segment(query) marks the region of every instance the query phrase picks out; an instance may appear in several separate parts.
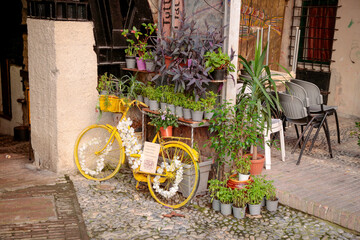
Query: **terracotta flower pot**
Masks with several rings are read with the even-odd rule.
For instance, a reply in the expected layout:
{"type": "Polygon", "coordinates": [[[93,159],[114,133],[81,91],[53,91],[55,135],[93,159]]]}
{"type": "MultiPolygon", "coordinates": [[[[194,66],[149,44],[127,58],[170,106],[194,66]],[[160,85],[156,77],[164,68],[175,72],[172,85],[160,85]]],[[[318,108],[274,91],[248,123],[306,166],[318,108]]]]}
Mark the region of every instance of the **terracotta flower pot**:
{"type": "Polygon", "coordinates": [[[165,130],[163,127],[160,127],[160,132],[162,137],[170,137],[172,136],[172,132],[173,128],[172,126],[168,126],[165,130]]]}
{"type": "Polygon", "coordinates": [[[227,187],[231,188],[232,189],[238,188],[239,189],[246,187],[246,185],[248,185],[252,182],[251,175],[250,178],[248,180],[244,181],[239,181],[238,178],[237,174],[234,174],[230,176],[228,181],[227,182],[227,187]]]}
{"type": "MultiPolygon", "coordinates": [[[[251,164],[250,173],[252,175],[260,175],[264,166],[265,160],[265,159],[264,155],[260,154],[258,154],[257,160],[251,160],[251,164]]],[[[247,154],[244,156],[251,156],[250,159],[252,159],[252,154],[247,154]]]]}

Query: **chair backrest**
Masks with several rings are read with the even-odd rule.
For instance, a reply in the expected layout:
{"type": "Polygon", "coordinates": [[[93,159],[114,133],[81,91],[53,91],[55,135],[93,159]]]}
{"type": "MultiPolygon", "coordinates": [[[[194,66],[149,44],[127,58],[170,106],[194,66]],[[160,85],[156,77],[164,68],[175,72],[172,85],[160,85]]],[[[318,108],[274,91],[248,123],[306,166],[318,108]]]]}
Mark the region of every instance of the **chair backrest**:
{"type": "Polygon", "coordinates": [[[315,105],[319,105],[323,104],[323,98],[320,92],[320,89],[314,84],[310,82],[305,81],[296,79],[292,79],[291,82],[292,82],[299,85],[303,87],[307,93],[309,100],[310,106],[315,105]]]}
{"type": "Polygon", "coordinates": [[[303,102],[304,103],[304,107],[309,107],[309,98],[308,98],[306,90],[301,86],[295,83],[291,82],[285,82],[286,88],[286,93],[292,95],[299,97],[303,102]]]}
{"type": "Polygon", "coordinates": [[[284,112],[285,117],[289,120],[294,120],[306,118],[308,116],[307,111],[302,100],[298,97],[296,96],[283,93],[278,93],[279,97],[279,100],[284,112]]]}

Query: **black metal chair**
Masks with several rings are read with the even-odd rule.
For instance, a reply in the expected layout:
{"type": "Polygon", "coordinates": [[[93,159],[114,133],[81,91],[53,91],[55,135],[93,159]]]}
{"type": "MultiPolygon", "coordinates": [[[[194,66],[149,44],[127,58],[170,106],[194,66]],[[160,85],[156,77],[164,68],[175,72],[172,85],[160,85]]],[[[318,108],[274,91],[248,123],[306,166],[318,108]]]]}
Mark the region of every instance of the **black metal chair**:
{"type": "Polygon", "coordinates": [[[322,96],[319,88],[314,84],[310,82],[305,81],[296,79],[292,79],[291,82],[292,82],[299,85],[304,88],[307,93],[307,95],[309,99],[309,109],[310,113],[316,114],[321,113],[327,113],[328,116],[334,114],[336,122],[337,134],[338,142],[340,145],[340,136],[339,123],[337,113],[337,106],[332,106],[324,105],[323,102],[323,96],[322,96]]]}
{"type": "MultiPolygon", "coordinates": [[[[279,97],[280,103],[283,109],[283,112],[288,122],[293,124],[305,127],[292,150],[292,154],[294,153],[296,148],[300,143],[301,139],[306,135],[305,139],[302,146],[301,145],[301,150],[296,164],[299,165],[301,160],[302,155],[306,145],[310,137],[311,133],[314,128],[323,128],[325,133],[331,158],[333,157],[332,152],[330,140],[330,136],[326,118],[328,114],[318,114],[310,115],[309,110],[303,100],[297,96],[284,93],[278,93],[279,97]]],[[[316,137],[315,135],[313,141],[315,141],[316,137]]]]}

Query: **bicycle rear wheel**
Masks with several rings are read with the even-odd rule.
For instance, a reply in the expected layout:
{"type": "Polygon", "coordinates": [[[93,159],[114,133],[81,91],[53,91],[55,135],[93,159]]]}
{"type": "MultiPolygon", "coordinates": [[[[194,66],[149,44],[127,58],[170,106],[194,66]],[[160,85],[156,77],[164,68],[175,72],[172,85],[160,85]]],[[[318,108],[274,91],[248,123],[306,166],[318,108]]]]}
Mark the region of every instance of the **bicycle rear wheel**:
{"type": "Polygon", "coordinates": [[[115,175],[118,172],[125,157],[124,150],[121,139],[118,133],[115,133],[111,140],[112,129],[104,125],[91,125],[82,131],[78,137],[75,145],[74,154],[76,165],[81,174],[88,179],[102,181],[109,179],[115,175]],[[109,139],[110,143],[106,146],[109,139]]]}
{"type": "Polygon", "coordinates": [[[190,147],[184,144],[180,144],[176,142],[168,142],[160,148],[160,154],[157,172],[167,175],[164,177],[156,176],[148,174],[148,186],[151,194],[156,201],[165,206],[173,208],[179,208],[187,204],[195,195],[198,187],[200,175],[198,164],[196,158],[192,152],[190,147]]]}

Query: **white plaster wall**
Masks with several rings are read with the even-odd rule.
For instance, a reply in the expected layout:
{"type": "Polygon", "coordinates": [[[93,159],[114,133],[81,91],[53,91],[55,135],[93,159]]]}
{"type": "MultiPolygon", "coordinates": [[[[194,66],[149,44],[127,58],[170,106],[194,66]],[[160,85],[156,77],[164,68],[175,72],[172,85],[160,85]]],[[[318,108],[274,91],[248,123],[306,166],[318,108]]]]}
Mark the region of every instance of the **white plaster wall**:
{"type": "Polygon", "coordinates": [[[328,105],[338,105],[338,112],[343,115],[360,117],[360,14],[360,0],[339,0],[339,3],[342,7],[338,9],[337,16],[341,18],[336,20],[336,28],[340,30],[335,32],[334,38],[338,40],[333,43],[334,52],[331,58],[336,61],[331,64],[330,94],[328,100],[328,105]]]}
{"type": "Polygon", "coordinates": [[[1,134],[12,135],[13,137],[14,133],[13,128],[17,126],[19,126],[23,124],[23,116],[22,107],[21,103],[18,103],[17,100],[18,99],[24,98],[24,93],[22,90],[22,85],[20,73],[21,67],[15,65],[11,65],[10,68],[10,80],[11,94],[12,114],[12,118],[13,119],[9,120],[2,118],[0,118],[0,130],[1,134]]]}
{"type": "Polygon", "coordinates": [[[31,118],[32,129],[31,134],[35,157],[35,162],[41,167],[62,173],[76,172],[73,156],[73,151],[75,140],[80,131],[87,126],[95,123],[96,119],[95,107],[97,100],[96,86],[97,82],[97,64],[96,55],[93,49],[94,43],[92,22],[71,22],[28,19],[29,72],[30,84],[31,118]]]}

